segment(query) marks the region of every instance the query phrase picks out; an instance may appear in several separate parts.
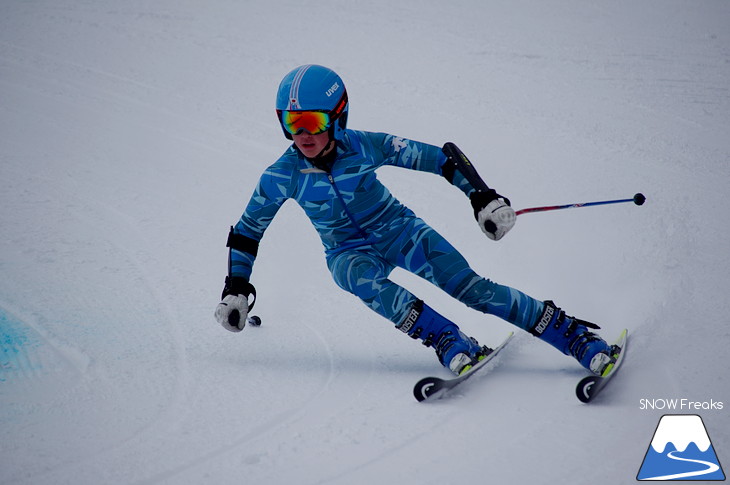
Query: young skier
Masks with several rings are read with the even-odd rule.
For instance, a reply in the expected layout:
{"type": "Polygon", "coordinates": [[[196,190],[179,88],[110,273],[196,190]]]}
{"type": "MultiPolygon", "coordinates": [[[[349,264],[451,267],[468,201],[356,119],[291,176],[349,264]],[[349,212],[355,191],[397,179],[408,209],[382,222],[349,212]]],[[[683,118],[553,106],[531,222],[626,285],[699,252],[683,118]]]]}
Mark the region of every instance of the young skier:
{"type": "Polygon", "coordinates": [[[532,334],[578,360],[582,366],[599,375],[610,361],[610,346],[592,330],[600,327],[567,315],[550,301],[538,301],[515,289],[495,283],[476,274],[459,252],[445,239],[392,196],[377,179],[374,171],[385,164],[440,175],[470,198],[480,229],[492,240],[498,241],[512,228],[517,218],[507,199],[488,187],[456,146],[448,142],[443,148],[390,135],[347,129],[348,97],[343,81],[335,72],[320,65],[303,65],[291,71],[281,80],[276,101],[276,112],[285,137],[294,142],[282,156],[265,170],[242,216],[228,234],[229,270],[221,300],[215,311],[215,319],[226,329],[237,333],[243,329],[257,293],[250,281],[259,241],[284,201],[294,199],[310,218],[324,245],[327,264],[337,285],[360,298],[370,308],[389,320],[401,331],[435,349],[441,364],[459,376],[490,351],[410,292],[387,278],[395,267],[401,267],[429,281],[473,309],[499,317],[532,334]]]}

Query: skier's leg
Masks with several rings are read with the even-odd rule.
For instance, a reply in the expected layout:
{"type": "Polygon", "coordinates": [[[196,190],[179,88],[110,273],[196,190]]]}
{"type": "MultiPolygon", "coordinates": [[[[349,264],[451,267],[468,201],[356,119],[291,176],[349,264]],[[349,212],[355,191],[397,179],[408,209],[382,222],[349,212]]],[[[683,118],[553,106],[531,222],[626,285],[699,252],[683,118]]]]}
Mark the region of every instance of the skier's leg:
{"type": "Polygon", "coordinates": [[[397,328],[415,339],[420,338],[426,346],[433,346],[441,364],[458,374],[487,351],[475,341],[463,334],[455,324],[436,312],[407,290],[393,282],[387,277],[393,267],[378,256],[364,251],[348,251],[339,253],[328,258],[328,266],[336,283],[345,290],[359,297],[368,307],[395,323],[397,328]]]}
{"type": "Polygon", "coordinates": [[[360,298],[368,307],[397,325],[403,321],[411,305],[417,300],[416,296],[387,278],[394,267],[376,255],[368,252],[357,250],[339,252],[334,255],[329,256],[327,262],[334,280],[338,286],[360,298]]]}
{"type": "Polygon", "coordinates": [[[393,244],[390,248],[404,248],[395,254],[390,250],[394,263],[432,282],[466,305],[479,311],[497,316],[527,331],[549,343],[567,355],[572,355],[587,369],[600,374],[609,360],[610,348],[602,338],[587,328],[600,328],[587,322],[567,316],[550,301],[541,302],[513,288],[495,283],[478,275],[471,269],[463,256],[444,238],[424,222],[416,217],[409,225],[409,230],[400,232],[399,238],[411,237],[407,243],[393,244]]]}
{"type": "Polygon", "coordinates": [[[392,242],[386,241],[385,255],[387,260],[431,282],[459,301],[476,310],[499,317],[523,329],[531,328],[542,311],[543,303],[513,288],[498,284],[482,277],[472,270],[465,258],[441,235],[419,218],[413,218],[406,227],[397,232],[397,240],[392,242]]]}

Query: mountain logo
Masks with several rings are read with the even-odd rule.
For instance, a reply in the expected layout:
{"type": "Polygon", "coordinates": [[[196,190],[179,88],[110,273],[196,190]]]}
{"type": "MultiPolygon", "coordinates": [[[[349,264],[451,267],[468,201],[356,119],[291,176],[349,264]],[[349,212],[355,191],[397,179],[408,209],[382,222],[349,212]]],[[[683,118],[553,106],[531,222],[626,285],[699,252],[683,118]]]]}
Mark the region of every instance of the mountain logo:
{"type": "Polygon", "coordinates": [[[715,481],[722,481],[726,478],[701,417],[697,415],[664,415],[660,420],[637,476],[637,480],[646,481],[692,480],[715,481]]]}

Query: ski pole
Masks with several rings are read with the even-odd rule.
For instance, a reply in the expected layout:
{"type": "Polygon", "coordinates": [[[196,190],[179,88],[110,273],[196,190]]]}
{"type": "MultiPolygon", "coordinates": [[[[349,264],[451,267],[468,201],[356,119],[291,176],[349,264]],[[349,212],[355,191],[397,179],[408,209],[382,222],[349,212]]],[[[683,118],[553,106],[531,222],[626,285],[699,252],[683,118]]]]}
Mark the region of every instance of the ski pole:
{"type": "Polygon", "coordinates": [[[633,196],[633,198],[591,202],[570,204],[527,208],[516,211],[515,214],[519,215],[527,213],[540,212],[564,209],[573,208],[622,203],[633,202],[637,205],[643,205],[646,200],[645,195],[638,193],[633,196]]]}

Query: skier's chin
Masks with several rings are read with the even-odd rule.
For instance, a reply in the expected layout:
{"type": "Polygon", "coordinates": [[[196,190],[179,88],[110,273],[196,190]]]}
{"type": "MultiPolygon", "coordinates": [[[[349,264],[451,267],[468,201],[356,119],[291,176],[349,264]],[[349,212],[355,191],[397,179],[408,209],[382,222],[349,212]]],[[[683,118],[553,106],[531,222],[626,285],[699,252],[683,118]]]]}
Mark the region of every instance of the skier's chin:
{"type": "Polygon", "coordinates": [[[329,134],[325,131],[324,133],[313,135],[308,134],[294,135],[293,139],[297,147],[304,156],[308,158],[314,158],[320,156],[327,146],[329,141],[329,134]]]}
{"type": "Polygon", "coordinates": [[[313,158],[317,156],[321,150],[320,150],[316,144],[304,144],[299,146],[299,148],[303,155],[308,158],[313,158]]]}

